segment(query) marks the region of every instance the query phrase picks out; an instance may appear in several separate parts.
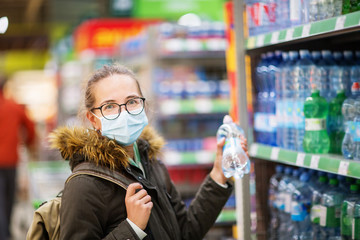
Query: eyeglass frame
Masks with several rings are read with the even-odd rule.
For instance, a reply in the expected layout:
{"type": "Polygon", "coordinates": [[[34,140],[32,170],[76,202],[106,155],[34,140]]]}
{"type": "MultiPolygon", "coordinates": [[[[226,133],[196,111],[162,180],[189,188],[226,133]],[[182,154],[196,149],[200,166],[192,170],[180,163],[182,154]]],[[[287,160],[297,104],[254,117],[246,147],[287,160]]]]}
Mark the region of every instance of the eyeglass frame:
{"type": "Polygon", "coordinates": [[[125,110],[131,115],[135,116],[140,114],[144,111],[145,105],[145,100],[147,100],[143,97],[135,97],[126,101],[126,103],[122,104],[120,104],[113,102],[104,103],[104,104],[98,107],[90,109],[91,112],[93,112],[93,110],[100,110],[101,114],[105,119],[110,120],[114,120],[118,118],[120,116],[121,112],[121,107],[124,106],[125,106],[125,110]],[[102,109],[103,105],[104,106],[108,104],[115,104],[119,106],[119,110],[118,115],[117,117],[113,119],[109,119],[103,114],[102,109]],[[143,102],[143,106],[142,110],[139,113],[135,114],[129,112],[126,105],[129,101],[130,101],[134,99],[141,99],[143,102]]]}

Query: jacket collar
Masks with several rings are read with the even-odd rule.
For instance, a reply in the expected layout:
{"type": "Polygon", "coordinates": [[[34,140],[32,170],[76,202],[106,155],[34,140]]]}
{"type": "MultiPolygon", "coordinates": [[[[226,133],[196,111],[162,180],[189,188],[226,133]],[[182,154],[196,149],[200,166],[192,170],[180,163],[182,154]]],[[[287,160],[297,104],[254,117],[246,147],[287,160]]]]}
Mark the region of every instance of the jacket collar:
{"type": "MultiPolygon", "coordinates": [[[[81,127],[59,127],[49,135],[49,140],[51,148],[58,149],[65,160],[69,160],[72,170],[79,162],[92,162],[98,165],[106,166],[112,169],[120,169],[128,166],[129,164],[128,155],[123,147],[115,141],[103,136],[94,130],[81,127]]],[[[150,160],[152,161],[158,157],[159,157],[162,148],[165,143],[163,138],[157,134],[153,128],[146,126],[144,129],[140,137],[137,141],[140,152],[147,151],[150,160]]]]}

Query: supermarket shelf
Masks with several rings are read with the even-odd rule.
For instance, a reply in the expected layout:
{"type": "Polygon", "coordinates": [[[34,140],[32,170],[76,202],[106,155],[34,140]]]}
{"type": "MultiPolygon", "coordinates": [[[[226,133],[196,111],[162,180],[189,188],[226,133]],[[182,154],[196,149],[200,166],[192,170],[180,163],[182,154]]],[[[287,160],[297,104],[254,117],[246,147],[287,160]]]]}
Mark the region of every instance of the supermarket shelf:
{"type": "Polygon", "coordinates": [[[194,164],[198,164],[205,165],[213,163],[215,158],[215,153],[216,152],[212,151],[202,150],[204,151],[188,152],[167,151],[164,152],[164,154],[165,164],[169,166],[190,165],[194,164]]]}
{"type": "Polygon", "coordinates": [[[340,35],[348,32],[357,31],[357,28],[360,24],[360,11],[336,17],[314,22],[290,28],[250,37],[246,40],[245,45],[245,49],[249,50],[263,47],[276,44],[289,42],[297,40],[308,40],[319,35],[322,37],[340,35]]]}
{"type": "Polygon", "coordinates": [[[179,52],[158,53],[157,58],[159,60],[168,60],[175,59],[173,60],[186,59],[225,59],[225,51],[183,51],[179,52]]]}
{"type": "Polygon", "coordinates": [[[324,171],[332,173],[360,179],[360,161],[348,160],[343,158],[339,155],[323,154],[313,154],[293,151],[271,146],[255,143],[250,146],[249,156],[253,157],[276,162],[281,163],[302,167],[318,170],[324,171]]]}
{"type": "Polygon", "coordinates": [[[192,114],[197,113],[201,114],[214,113],[226,113],[229,111],[230,101],[229,99],[195,99],[173,100],[169,99],[160,102],[160,110],[161,114],[165,115],[186,114],[192,114]]]}

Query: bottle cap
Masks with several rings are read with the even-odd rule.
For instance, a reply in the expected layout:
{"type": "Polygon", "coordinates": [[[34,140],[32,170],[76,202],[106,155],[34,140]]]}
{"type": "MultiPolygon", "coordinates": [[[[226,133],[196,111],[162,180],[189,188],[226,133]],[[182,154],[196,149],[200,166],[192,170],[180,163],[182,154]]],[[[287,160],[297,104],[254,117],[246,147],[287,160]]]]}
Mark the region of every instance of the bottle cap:
{"type": "Polygon", "coordinates": [[[351,90],[354,91],[358,91],[360,89],[360,85],[359,82],[354,82],[352,85],[352,86],[351,90]]]}
{"type": "Polygon", "coordinates": [[[338,184],[338,180],[335,178],[331,178],[329,184],[332,186],[337,186],[338,184]]]}
{"type": "Polygon", "coordinates": [[[282,173],[284,171],[284,167],[281,165],[277,165],[275,171],[276,169],[276,173],[282,173]]]}
{"type": "Polygon", "coordinates": [[[286,167],[285,170],[285,174],[287,175],[291,175],[293,169],[290,167],[286,167]]]}
{"type": "Polygon", "coordinates": [[[232,119],[229,115],[225,115],[223,119],[223,123],[225,124],[234,122],[233,121],[232,119]]]}
{"type": "Polygon", "coordinates": [[[310,180],[310,176],[307,172],[303,172],[305,173],[302,173],[300,177],[300,181],[304,182],[308,182],[309,178],[310,180]]]}
{"type": "Polygon", "coordinates": [[[325,176],[321,176],[318,178],[318,182],[322,183],[326,183],[327,181],[327,177],[325,176]]]}

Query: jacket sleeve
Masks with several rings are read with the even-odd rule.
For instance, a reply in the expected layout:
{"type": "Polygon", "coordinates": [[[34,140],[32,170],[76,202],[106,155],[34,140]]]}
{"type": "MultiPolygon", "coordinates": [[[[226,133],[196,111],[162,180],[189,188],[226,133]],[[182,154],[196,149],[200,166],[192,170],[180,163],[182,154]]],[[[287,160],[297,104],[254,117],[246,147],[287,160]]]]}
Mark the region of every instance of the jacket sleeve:
{"type": "Polygon", "coordinates": [[[60,213],[60,240],[76,239],[79,240],[88,239],[121,240],[139,240],[138,236],[125,219],[107,235],[105,236],[104,230],[108,221],[107,217],[109,212],[108,205],[101,192],[101,189],[96,185],[96,178],[83,175],[72,178],[68,183],[67,183],[63,193],[60,213]]]}
{"type": "Polygon", "coordinates": [[[179,193],[169,178],[170,186],[168,189],[171,203],[176,214],[182,234],[182,239],[187,240],[202,239],[215,222],[218,216],[232,192],[233,188],[233,184],[227,181],[228,188],[224,188],[218,184],[208,175],[203,182],[189,208],[187,209],[179,193]]]}

